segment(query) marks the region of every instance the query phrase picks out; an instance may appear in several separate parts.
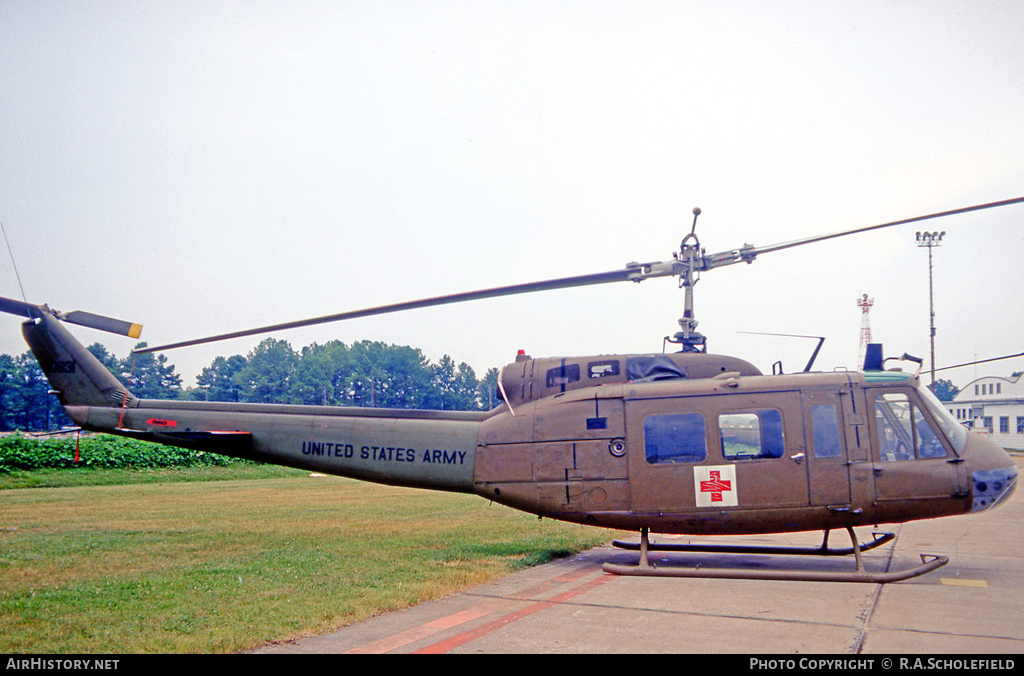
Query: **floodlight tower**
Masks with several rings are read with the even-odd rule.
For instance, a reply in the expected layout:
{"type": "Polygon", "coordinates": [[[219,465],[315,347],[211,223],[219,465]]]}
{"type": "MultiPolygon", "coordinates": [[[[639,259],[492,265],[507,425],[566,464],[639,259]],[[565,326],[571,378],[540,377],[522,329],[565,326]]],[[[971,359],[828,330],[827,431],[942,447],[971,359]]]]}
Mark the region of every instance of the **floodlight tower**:
{"type": "Polygon", "coordinates": [[[933,392],[935,381],[935,338],[936,332],[934,322],[935,318],[933,296],[933,260],[932,249],[937,246],[941,246],[941,241],[946,232],[916,232],[916,240],[919,247],[926,247],[928,252],[929,294],[930,322],[931,375],[931,381],[933,392]]]}
{"type": "Polygon", "coordinates": [[[857,304],[862,309],[862,321],[859,350],[859,359],[858,364],[863,364],[867,345],[872,342],[869,317],[869,313],[874,301],[865,294],[862,294],[861,298],[858,299],[857,304]]]}

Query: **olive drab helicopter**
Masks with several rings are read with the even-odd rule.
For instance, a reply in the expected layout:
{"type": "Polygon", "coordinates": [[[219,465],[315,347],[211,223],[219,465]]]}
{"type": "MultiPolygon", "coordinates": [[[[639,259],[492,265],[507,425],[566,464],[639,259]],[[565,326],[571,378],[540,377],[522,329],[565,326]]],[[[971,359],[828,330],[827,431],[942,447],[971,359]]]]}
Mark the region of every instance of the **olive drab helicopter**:
{"type": "Polygon", "coordinates": [[[885,370],[880,346],[871,346],[862,371],[805,372],[765,374],[744,359],[708,353],[705,337],[696,331],[692,293],[700,273],[783,249],[882,228],[1024,202],[1022,197],[763,247],[746,246],[708,256],[696,237],[697,208],[691,229],[670,261],[630,264],[618,270],[399,303],[137,350],[151,352],[283,329],[453,303],[578,286],[677,276],[686,298],[679,332],[666,340],[680,347],[675,353],[536,358],[521,354],[499,374],[500,404],[487,413],[138,399],[62,326],[62,321],[138,338],[141,326],[85,312],[60,313],[46,306],[2,298],[0,310],[24,316],[23,335],[72,421],[85,429],[387,484],[468,493],[542,517],[640,533],[639,543],[615,543],[640,552],[637,565],[604,564],[606,572],[618,574],[888,582],[923,574],[944,565],[949,558],[922,556],[921,566],[898,572],[866,571],[860,553],[892,539],[893,534],[876,534],[874,541],[861,544],[853,528],[983,511],[1007,499],[1015,487],[1018,469],[1004,449],[960,426],[921,382],[918,371],[885,370]],[[727,545],[685,545],[690,550],[809,554],[854,554],[857,567],[851,572],[657,567],[648,563],[649,533],[692,535],[766,534],[821,530],[825,537],[819,548],[731,548],[727,545]],[[828,547],[828,534],[845,528],[853,544],[845,550],[828,547]]]}

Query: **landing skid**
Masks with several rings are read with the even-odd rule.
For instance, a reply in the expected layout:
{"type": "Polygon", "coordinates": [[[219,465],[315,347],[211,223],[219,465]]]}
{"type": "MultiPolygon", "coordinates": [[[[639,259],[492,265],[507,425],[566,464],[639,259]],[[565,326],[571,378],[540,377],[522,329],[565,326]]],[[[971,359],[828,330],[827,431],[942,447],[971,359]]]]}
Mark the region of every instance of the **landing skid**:
{"type": "Polygon", "coordinates": [[[905,580],[925,574],[947,564],[949,559],[945,556],[921,555],[922,562],[920,566],[903,571],[876,573],[869,572],[864,569],[861,553],[875,548],[895,538],[893,533],[876,534],[875,539],[867,544],[860,545],[852,527],[846,527],[853,543],[851,547],[843,549],[828,549],[828,530],[820,547],[789,547],[683,544],[650,544],[648,529],[642,529],[640,544],[615,541],[613,546],[640,551],[640,561],[636,566],[604,563],[603,570],[608,573],[620,575],[662,577],[747,579],[774,580],[887,583],[905,580]],[[648,551],[672,551],[796,555],[842,556],[854,553],[856,561],[856,570],[852,572],[842,572],[791,570],[746,570],[722,568],[658,568],[648,562],[648,551]]]}

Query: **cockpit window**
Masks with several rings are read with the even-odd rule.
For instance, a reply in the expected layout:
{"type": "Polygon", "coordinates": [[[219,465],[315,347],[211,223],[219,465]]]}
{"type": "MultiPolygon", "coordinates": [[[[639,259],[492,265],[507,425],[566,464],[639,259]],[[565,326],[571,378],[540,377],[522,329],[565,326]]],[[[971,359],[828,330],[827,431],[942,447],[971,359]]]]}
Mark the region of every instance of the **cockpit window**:
{"type": "Polygon", "coordinates": [[[937,422],[942,432],[952,444],[958,456],[962,453],[966,445],[968,432],[947,410],[927,386],[922,383],[918,390],[924,403],[933,417],[937,422]]]}
{"type": "Polygon", "coordinates": [[[875,409],[881,460],[890,461],[936,458],[945,458],[946,451],[922,410],[911,402],[906,393],[883,393],[875,399],[875,409]]]}
{"type": "Polygon", "coordinates": [[[918,407],[914,406],[914,411],[915,429],[917,433],[917,449],[918,457],[923,458],[942,458],[946,456],[946,451],[939,440],[937,435],[925,419],[922,410],[918,407]]]}

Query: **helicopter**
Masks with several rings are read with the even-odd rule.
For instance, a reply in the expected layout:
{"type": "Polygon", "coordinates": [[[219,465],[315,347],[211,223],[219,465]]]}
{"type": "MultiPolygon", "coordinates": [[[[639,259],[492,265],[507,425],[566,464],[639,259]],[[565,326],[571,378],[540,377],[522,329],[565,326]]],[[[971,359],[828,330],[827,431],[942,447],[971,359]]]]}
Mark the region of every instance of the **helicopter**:
{"type": "Polygon", "coordinates": [[[779,250],[888,227],[1022,203],[1019,197],[762,247],[751,245],[708,255],[696,236],[697,218],[670,261],[628,264],[619,270],[448,295],[358,310],[135,350],[141,354],[304,326],[440,305],[563,288],[676,276],[686,295],[679,331],[665,341],[680,346],[677,352],[534,358],[522,352],[498,376],[500,405],[487,412],[440,411],[138,399],[61,324],[68,323],[138,338],[141,325],[83,311],[64,312],[18,300],[0,298],[0,310],[24,317],[23,335],[71,420],[83,429],[385,484],[466,493],[547,518],[640,534],[639,544],[615,541],[616,546],[640,551],[637,565],[604,564],[611,574],[886,583],[922,575],[946,564],[949,557],[921,555],[921,565],[901,571],[868,572],[860,555],[896,537],[888,532],[862,544],[853,528],[985,511],[1007,500],[1016,486],[1018,468],[1004,449],[962,427],[920,381],[920,359],[915,373],[887,369],[881,345],[870,344],[862,371],[813,372],[814,356],[801,373],[783,373],[778,363],[769,375],[742,358],[709,353],[693,313],[693,288],[701,273],[779,250]],[[655,549],[855,556],[854,571],[656,567],[649,562],[648,553],[655,549]],[[725,545],[654,545],[650,532],[693,536],[771,534],[821,530],[824,541],[818,548],[754,548],[725,545]],[[845,549],[827,546],[832,530],[846,530],[853,546],[845,549]]]}

